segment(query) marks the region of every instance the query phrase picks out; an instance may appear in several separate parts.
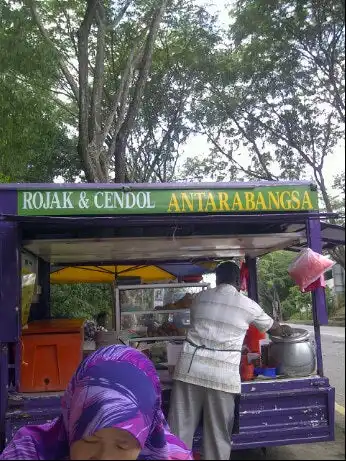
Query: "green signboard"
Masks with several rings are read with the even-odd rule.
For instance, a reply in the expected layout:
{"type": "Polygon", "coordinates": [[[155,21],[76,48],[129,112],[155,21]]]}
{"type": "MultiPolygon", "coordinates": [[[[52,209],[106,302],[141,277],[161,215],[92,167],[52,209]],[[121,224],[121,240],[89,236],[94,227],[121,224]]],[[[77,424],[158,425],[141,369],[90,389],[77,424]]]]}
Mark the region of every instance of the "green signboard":
{"type": "Polygon", "coordinates": [[[18,214],[22,216],[57,216],[90,215],[161,214],[184,213],[220,213],[259,212],[286,212],[309,211],[318,209],[318,193],[307,186],[280,185],[273,187],[240,188],[210,189],[132,189],[127,190],[117,189],[77,189],[65,190],[61,189],[53,190],[18,190],[18,214]]]}

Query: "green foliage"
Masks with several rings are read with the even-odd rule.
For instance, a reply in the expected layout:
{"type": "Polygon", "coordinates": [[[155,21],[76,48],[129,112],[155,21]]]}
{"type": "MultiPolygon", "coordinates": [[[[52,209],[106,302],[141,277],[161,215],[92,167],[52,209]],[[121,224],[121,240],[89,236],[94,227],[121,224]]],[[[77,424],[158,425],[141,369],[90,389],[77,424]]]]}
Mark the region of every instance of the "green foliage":
{"type": "MultiPolygon", "coordinates": [[[[66,2],[54,0],[24,2],[0,0],[1,17],[0,34],[0,63],[1,75],[0,100],[3,122],[0,128],[0,171],[12,181],[51,181],[59,175],[70,181],[78,177],[85,180],[83,158],[77,151],[78,123],[78,103],[61,64],[67,69],[78,90],[78,66],[77,33],[85,13],[86,2],[78,0],[66,2]],[[36,5],[38,17],[48,36],[41,33],[30,9],[31,4],[36,5]]],[[[192,102],[202,94],[206,84],[205,76],[212,67],[210,58],[219,39],[214,19],[193,1],[180,0],[168,3],[154,48],[152,65],[129,137],[126,142],[127,181],[168,181],[172,179],[182,147],[193,131],[193,127],[188,121],[192,102]]],[[[129,1],[103,2],[106,22],[104,56],[103,94],[100,109],[101,126],[113,108],[112,102],[122,82],[128,57],[143,45],[148,26],[158,2],[151,0],[137,0],[131,3],[118,23],[116,19],[129,1]]],[[[139,62],[134,73],[130,78],[128,95],[118,105],[116,117],[103,145],[107,151],[119,120],[124,119],[123,108],[127,110],[133,97],[140,68],[144,63],[139,62]]],[[[97,21],[93,21],[89,37],[89,64],[90,98],[95,75],[100,66],[96,61],[98,28],[97,21]]],[[[115,155],[111,154],[107,165],[111,178],[115,173],[115,155]]]]}
{"type": "Polygon", "coordinates": [[[51,90],[57,81],[57,65],[49,50],[35,32],[35,28],[27,11],[15,2],[9,2],[1,1],[0,54],[1,83],[0,88],[1,121],[0,132],[0,171],[2,175],[7,177],[9,181],[18,182],[51,182],[56,175],[63,174],[69,176],[71,164],[77,161],[73,153],[75,149],[75,143],[72,136],[68,136],[63,116],[59,107],[52,96],[51,90]]]}
{"type": "Polygon", "coordinates": [[[66,284],[62,285],[56,284],[51,286],[51,313],[54,318],[81,318],[91,320],[96,320],[98,316],[103,315],[109,316],[112,311],[112,299],[111,286],[108,284],[66,284]]]}
{"type": "MultiPolygon", "coordinates": [[[[345,107],[344,92],[345,18],[342,2],[307,0],[298,2],[294,0],[238,0],[231,13],[232,24],[222,46],[213,54],[213,68],[209,74],[209,86],[203,97],[194,103],[194,121],[196,129],[207,137],[211,145],[210,155],[215,161],[213,170],[219,170],[224,179],[228,179],[230,167],[224,168],[225,162],[233,166],[232,176],[241,179],[312,179],[317,183],[327,210],[333,211],[332,194],[325,183],[324,172],[326,158],[334,155],[339,142],[344,136],[345,107]]],[[[191,172],[191,160],[186,165],[191,172]]],[[[207,164],[203,158],[203,167],[207,164]]]]}
{"type": "Polygon", "coordinates": [[[276,300],[281,303],[289,297],[290,289],[294,287],[294,283],[288,273],[288,267],[291,262],[296,256],[296,254],[285,251],[279,251],[277,252],[271,253],[259,259],[258,270],[258,286],[261,305],[265,311],[271,314],[273,307],[273,302],[276,300]]]}

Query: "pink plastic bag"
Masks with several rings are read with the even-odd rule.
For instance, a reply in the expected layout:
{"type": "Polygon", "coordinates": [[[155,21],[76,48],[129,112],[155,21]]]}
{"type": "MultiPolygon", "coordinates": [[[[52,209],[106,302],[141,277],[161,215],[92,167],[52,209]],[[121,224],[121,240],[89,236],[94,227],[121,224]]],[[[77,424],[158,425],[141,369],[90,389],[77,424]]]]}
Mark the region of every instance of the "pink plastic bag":
{"type": "Polygon", "coordinates": [[[300,288],[304,292],[311,284],[319,279],[324,273],[326,271],[332,267],[335,263],[328,258],[320,254],[315,252],[309,248],[307,248],[301,252],[297,258],[289,265],[288,271],[290,275],[295,282],[300,288]]]}
{"type": "Polygon", "coordinates": [[[302,291],[305,292],[311,292],[321,287],[325,288],[326,286],[326,282],[323,274],[322,276],[315,281],[313,282],[307,287],[302,291]]]}

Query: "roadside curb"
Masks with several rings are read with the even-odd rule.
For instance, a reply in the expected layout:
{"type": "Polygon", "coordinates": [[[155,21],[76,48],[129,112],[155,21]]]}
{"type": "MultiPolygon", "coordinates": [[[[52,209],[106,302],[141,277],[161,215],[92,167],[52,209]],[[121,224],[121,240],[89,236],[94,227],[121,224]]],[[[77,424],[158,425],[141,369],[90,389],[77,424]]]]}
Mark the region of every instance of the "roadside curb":
{"type": "MultiPolygon", "coordinates": [[[[332,326],[341,327],[345,327],[345,320],[336,320],[330,319],[329,321],[328,319],[328,324],[324,326],[332,326]]],[[[307,325],[313,325],[313,321],[311,320],[288,320],[287,323],[296,324],[301,324],[303,323],[307,325]]]]}

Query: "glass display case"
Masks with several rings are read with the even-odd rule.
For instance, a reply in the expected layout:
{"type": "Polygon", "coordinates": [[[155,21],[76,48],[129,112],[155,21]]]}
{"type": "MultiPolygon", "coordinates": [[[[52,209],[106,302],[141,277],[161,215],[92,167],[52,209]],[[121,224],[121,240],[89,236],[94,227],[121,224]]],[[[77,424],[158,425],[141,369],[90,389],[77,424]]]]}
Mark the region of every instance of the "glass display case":
{"type": "Polygon", "coordinates": [[[118,335],[125,343],[134,342],[147,342],[171,340],[177,340],[185,338],[188,329],[190,325],[190,306],[193,300],[194,296],[202,290],[208,288],[209,285],[205,283],[172,283],[170,284],[157,284],[120,286],[116,288],[115,294],[116,300],[116,330],[118,335]]]}

